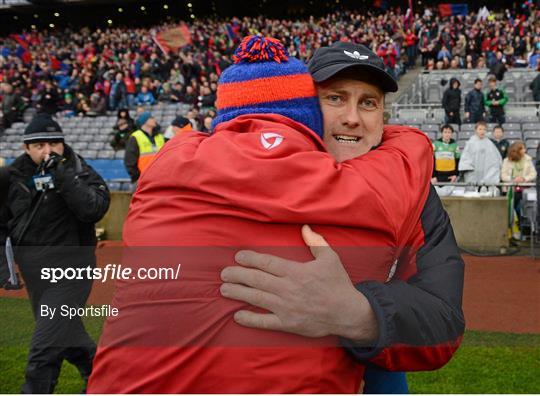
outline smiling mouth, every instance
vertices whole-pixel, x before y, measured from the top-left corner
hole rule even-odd
[[[333,135],[334,138],[337,142],[347,144],[354,144],[360,142],[361,138],[361,137],[356,136],[342,135]]]

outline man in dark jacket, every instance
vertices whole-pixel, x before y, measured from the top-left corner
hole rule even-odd
[[[454,78],[450,78],[450,87],[444,92],[442,101],[442,105],[445,111],[445,123],[454,123],[460,125],[461,123],[460,115],[461,97],[460,83],[458,79]]]
[[[0,130],[11,127],[11,124],[21,118],[22,118],[22,113],[24,109],[25,104],[19,93],[15,92],[12,85],[8,84],[2,84],[2,91],[3,97],[1,103],[1,112],[3,113],[2,122],[0,126]]]
[[[490,114],[489,121],[497,123],[501,125],[505,123],[505,112],[504,107],[508,101],[508,96],[504,90],[497,87],[497,81],[496,77],[492,75],[488,78],[489,86],[489,91],[486,93],[484,103],[490,110]]]
[[[68,146],[64,144],[64,137],[60,127],[49,114],[40,113],[30,123],[24,133],[25,154],[20,156],[12,163],[7,202],[8,230],[14,249],[15,258],[27,287],[36,324],[31,343],[22,393],[53,393],[64,359],[75,365],[84,379],[89,378],[96,346],[85,330],[80,316],[69,317],[61,314],[62,307],[84,308],[92,286],[92,279],[63,279],[53,282],[43,277],[43,268],[94,268],[96,263],[95,253],[96,241],[94,224],[104,216],[109,206],[109,192],[103,179]],[[44,314],[44,306],[48,312]]]
[[[124,108],[128,106],[127,99],[127,89],[123,79],[123,73],[116,73],[115,81],[112,85],[111,90],[109,96],[109,106],[111,110],[115,110],[119,108]]]
[[[40,112],[44,112],[53,115],[58,111],[58,107],[60,100],[60,95],[57,87],[53,83],[53,82],[49,80],[45,82],[45,86],[40,93],[40,98],[38,104]]]
[[[510,144],[508,140],[504,138],[504,130],[502,126],[500,125],[496,125],[493,129],[492,133],[491,140],[495,145],[499,151],[501,155],[502,159],[506,158]]]
[[[540,74],[539,72],[529,86],[532,92],[533,96],[533,100],[537,102],[540,102]],[[537,65],[537,71],[540,72],[540,61]]]
[[[484,121],[485,112],[484,101],[484,96],[482,92],[482,80],[478,78],[474,81],[474,89],[468,92],[465,98],[465,117],[468,123],[475,123],[480,121]]]

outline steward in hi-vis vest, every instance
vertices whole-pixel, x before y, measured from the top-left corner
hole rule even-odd
[[[157,153],[165,143],[165,136],[160,132],[155,132],[158,128],[158,124],[150,112],[143,112],[136,120],[139,129],[132,133],[126,144],[126,150],[124,158],[124,163],[133,183],[139,179],[141,173],[148,167]]]

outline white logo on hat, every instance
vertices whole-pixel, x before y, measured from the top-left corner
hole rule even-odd
[[[357,51],[355,51],[352,53],[348,51],[344,50],[344,54],[352,58],[363,60],[369,59],[369,56],[367,55],[362,55]]]
[[[266,133],[262,133],[260,139],[262,145],[265,149],[270,150],[277,147],[278,146],[282,143],[284,138],[280,135],[276,133],[268,132]],[[270,142],[273,138],[274,140],[272,143]]]

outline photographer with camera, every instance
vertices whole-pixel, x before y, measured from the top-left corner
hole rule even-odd
[[[92,280],[88,279],[59,280],[56,284],[40,278],[41,269],[45,267],[96,267],[95,247],[97,243],[94,226],[105,214],[109,206],[110,198],[108,189],[102,178],[64,142],[64,135],[59,125],[49,114],[41,113],[34,117],[24,132],[24,153],[10,165],[7,187],[7,200],[4,206],[2,223],[7,224],[8,235],[13,246],[13,253],[28,291],[36,324],[31,343],[26,370],[26,381],[22,388],[22,393],[53,393],[64,358],[75,365],[85,380],[90,376],[96,345],[86,332],[80,317],[69,319],[60,315],[43,315],[43,306],[56,310],[64,305],[75,308],[84,307],[91,290]]]

